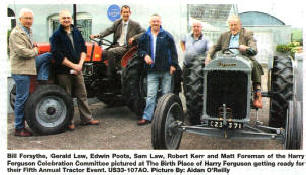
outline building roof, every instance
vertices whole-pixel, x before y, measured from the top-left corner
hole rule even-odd
[[[274,26],[285,25],[285,23],[279,19],[270,15],[270,14],[262,12],[256,11],[249,11],[240,13],[239,12],[239,16],[241,20],[243,26]]]

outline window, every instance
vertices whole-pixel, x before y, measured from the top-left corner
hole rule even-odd
[[[9,18],[11,26],[10,25],[11,29],[15,27],[16,25],[15,13],[14,12],[11,8],[8,8],[7,11],[7,17]]]

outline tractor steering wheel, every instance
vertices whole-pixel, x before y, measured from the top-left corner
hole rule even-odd
[[[92,39],[89,37],[90,40],[95,42],[98,43],[99,46],[103,46],[101,45],[106,46],[112,46],[112,42],[106,39],[102,38],[103,39],[98,38]]]
[[[237,47],[233,47],[235,48],[227,48],[222,50],[222,53],[225,54],[236,54],[230,49],[235,49],[239,50],[239,48]]]

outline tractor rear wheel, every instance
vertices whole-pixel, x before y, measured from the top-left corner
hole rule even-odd
[[[124,98],[126,104],[129,108],[132,111],[137,115],[139,119],[140,119],[143,112],[145,106],[146,88],[146,84],[144,70],[144,63],[142,60],[138,59],[137,55],[133,55],[135,56],[128,62],[127,66],[123,69],[122,74],[122,94]]]
[[[302,123],[303,123],[302,118],[302,107],[301,102],[298,102],[294,103],[293,101],[289,101],[289,104],[287,112],[286,129],[284,140],[284,147],[285,149],[294,150],[298,150],[302,148],[302,134],[303,130]]]
[[[271,86],[272,96],[270,99],[270,111],[269,126],[277,128],[281,128],[279,127],[285,128],[286,124],[286,112],[288,108],[288,103],[291,99],[292,101],[293,93],[293,72],[292,61],[290,57],[286,56],[282,56],[278,57],[275,57],[271,74]]]
[[[16,85],[14,84],[10,92],[10,94],[9,99],[11,108],[14,110],[14,106],[16,98]]]
[[[183,84],[184,94],[186,99],[186,103],[188,118],[191,125],[195,125],[200,124],[200,117],[202,112],[203,104],[203,95],[204,91],[203,87],[204,79],[203,71],[204,65],[203,65],[205,58],[201,57],[195,57],[191,62],[190,66],[185,66],[183,72]]]
[[[60,86],[52,84],[47,85],[42,85],[38,86],[36,90],[30,95],[26,102],[25,107],[25,118],[29,126],[33,131],[42,135],[46,135],[55,134],[62,132],[66,129],[69,122],[73,116],[74,112],[74,108],[72,99]]]
[[[128,63],[126,67],[123,69],[122,76],[122,94],[129,109],[135,113],[138,117],[138,119],[140,119],[143,113],[145,106],[145,98],[147,93],[147,89],[146,74],[144,70],[144,63],[143,59],[140,59],[137,55],[137,54],[133,56],[133,57]],[[173,78],[173,85],[172,89],[174,94],[178,95],[181,90],[181,78],[182,72],[179,66],[174,73]]]

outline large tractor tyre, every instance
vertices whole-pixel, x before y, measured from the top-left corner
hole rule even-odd
[[[291,99],[292,101],[293,93],[293,71],[292,62],[291,58],[287,56],[288,57],[275,57],[274,60],[273,67],[271,73],[271,87],[272,95],[270,99],[270,111],[269,126],[277,128],[281,128],[279,127],[285,128],[286,124],[286,112],[288,107],[288,103]]]
[[[26,102],[25,107],[25,118],[30,128],[35,132],[42,135],[47,135],[56,134],[62,132],[66,129],[69,122],[72,118],[74,114],[74,108],[72,99],[60,86],[53,84],[48,85],[42,85],[38,86],[36,90],[30,95]]]
[[[126,104],[129,108],[132,111],[140,118],[143,113],[145,105],[146,89],[146,84],[144,70],[144,62],[135,55],[128,63],[126,67],[123,69],[122,74],[122,94],[124,98]]]
[[[201,57],[195,57],[191,62],[190,66],[185,66],[183,71],[183,85],[184,93],[186,100],[187,113],[189,121],[191,125],[195,125],[200,124],[200,117],[202,112],[203,104],[203,98],[204,90],[203,86],[204,80],[203,70],[204,66],[204,62],[205,58]]]
[[[180,126],[184,120],[184,114],[182,104],[179,96],[171,93],[169,93],[161,97],[158,101],[151,127],[151,144],[154,149],[177,149],[179,148],[183,132]]]
[[[10,92],[9,100],[11,108],[14,110],[14,106],[16,98],[16,85],[14,84]]]
[[[286,130],[284,139],[284,148],[290,150],[298,150],[302,148],[302,134],[303,130],[302,125],[302,109],[301,102],[298,102],[294,103],[293,101],[289,101],[288,109],[286,115],[287,115],[286,124]]]

